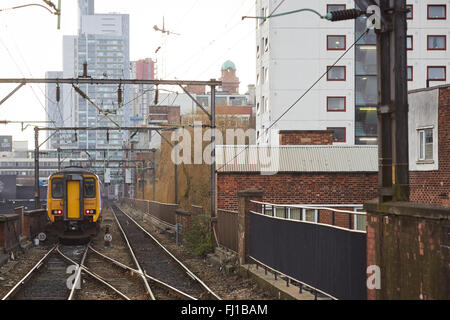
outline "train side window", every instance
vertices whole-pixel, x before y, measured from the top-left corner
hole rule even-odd
[[[94,178],[86,178],[83,183],[84,187],[84,198],[95,198],[96,196],[96,182]]]
[[[62,199],[64,195],[64,186],[63,179],[60,179],[56,178],[52,180],[51,190],[52,188],[52,198],[57,199]]]

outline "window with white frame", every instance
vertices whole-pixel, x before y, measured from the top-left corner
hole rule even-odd
[[[303,219],[304,221],[315,222],[317,223],[317,214],[318,210],[316,209],[303,209]]]
[[[365,231],[366,231],[366,215],[360,214],[355,214],[354,217],[354,230]],[[356,212],[364,212],[364,209],[361,207],[353,209]]]
[[[418,130],[419,142],[419,161],[432,160],[433,160],[433,130],[432,128],[428,128],[426,129],[420,129]]]

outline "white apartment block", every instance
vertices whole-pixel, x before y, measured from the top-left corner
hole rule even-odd
[[[354,145],[377,144],[377,107],[378,100],[376,50],[376,34],[372,31],[361,39],[324,78],[269,130],[270,126],[350,47],[366,28],[366,18],[362,17],[356,20],[333,22],[322,19],[310,12],[302,12],[265,20],[256,20],[256,48],[257,53],[256,76],[256,106],[257,120],[256,124],[259,144],[278,143],[277,130],[333,130],[335,134],[335,145]],[[450,36],[450,0],[411,0],[407,2],[411,10],[408,22],[408,42],[412,46],[408,53],[408,73],[410,77],[409,88],[414,89],[426,87],[428,79],[430,86],[446,83],[449,79],[450,57],[447,40]],[[269,16],[276,7],[276,14],[304,8],[311,8],[324,15],[329,11],[355,8],[355,0],[286,0],[279,6],[283,0],[256,0],[256,16]]]

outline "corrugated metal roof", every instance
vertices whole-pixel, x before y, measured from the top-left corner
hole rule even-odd
[[[254,146],[256,145],[248,146],[222,145],[216,147],[216,167],[219,172],[265,172],[269,173],[274,172],[378,172],[378,146]]]

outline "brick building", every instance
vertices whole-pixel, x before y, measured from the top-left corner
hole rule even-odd
[[[181,122],[180,111],[180,106],[168,106],[158,105],[156,106],[149,106],[149,110],[148,123],[151,124],[159,124],[163,123],[170,124],[178,124]]]
[[[237,71],[235,64],[231,61],[229,60],[223,63],[221,70],[222,74],[222,76],[219,80],[223,82],[221,88],[223,92],[227,92],[229,94],[235,94],[239,93],[239,83],[240,85],[239,79],[236,75],[236,69]]]
[[[279,133],[279,145],[333,145],[333,140],[334,132],[330,130],[310,130],[306,131],[290,130],[280,130]]]
[[[264,195],[262,201],[278,204],[319,205],[353,211],[361,209],[363,203],[377,196],[378,184],[378,164],[377,147],[365,146],[282,146],[271,147],[250,146],[242,152],[244,146],[221,146],[216,149],[217,161],[217,208],[237,211],[238,205],[238,199],[237,194],[239,190],[256,189],[263,191]],[[336,224],[345,227],[349,226],[348,214],[343,214],[336,217]],[[329,223],[327,215],[320,215],[320,222]],[[241,150],[242,153],[235,157]]]
[[[411,91],[409,94],[409,155],[410,177],[410,201],[445,206],[450,206],[450,102],[450,84],[446,85]]]

